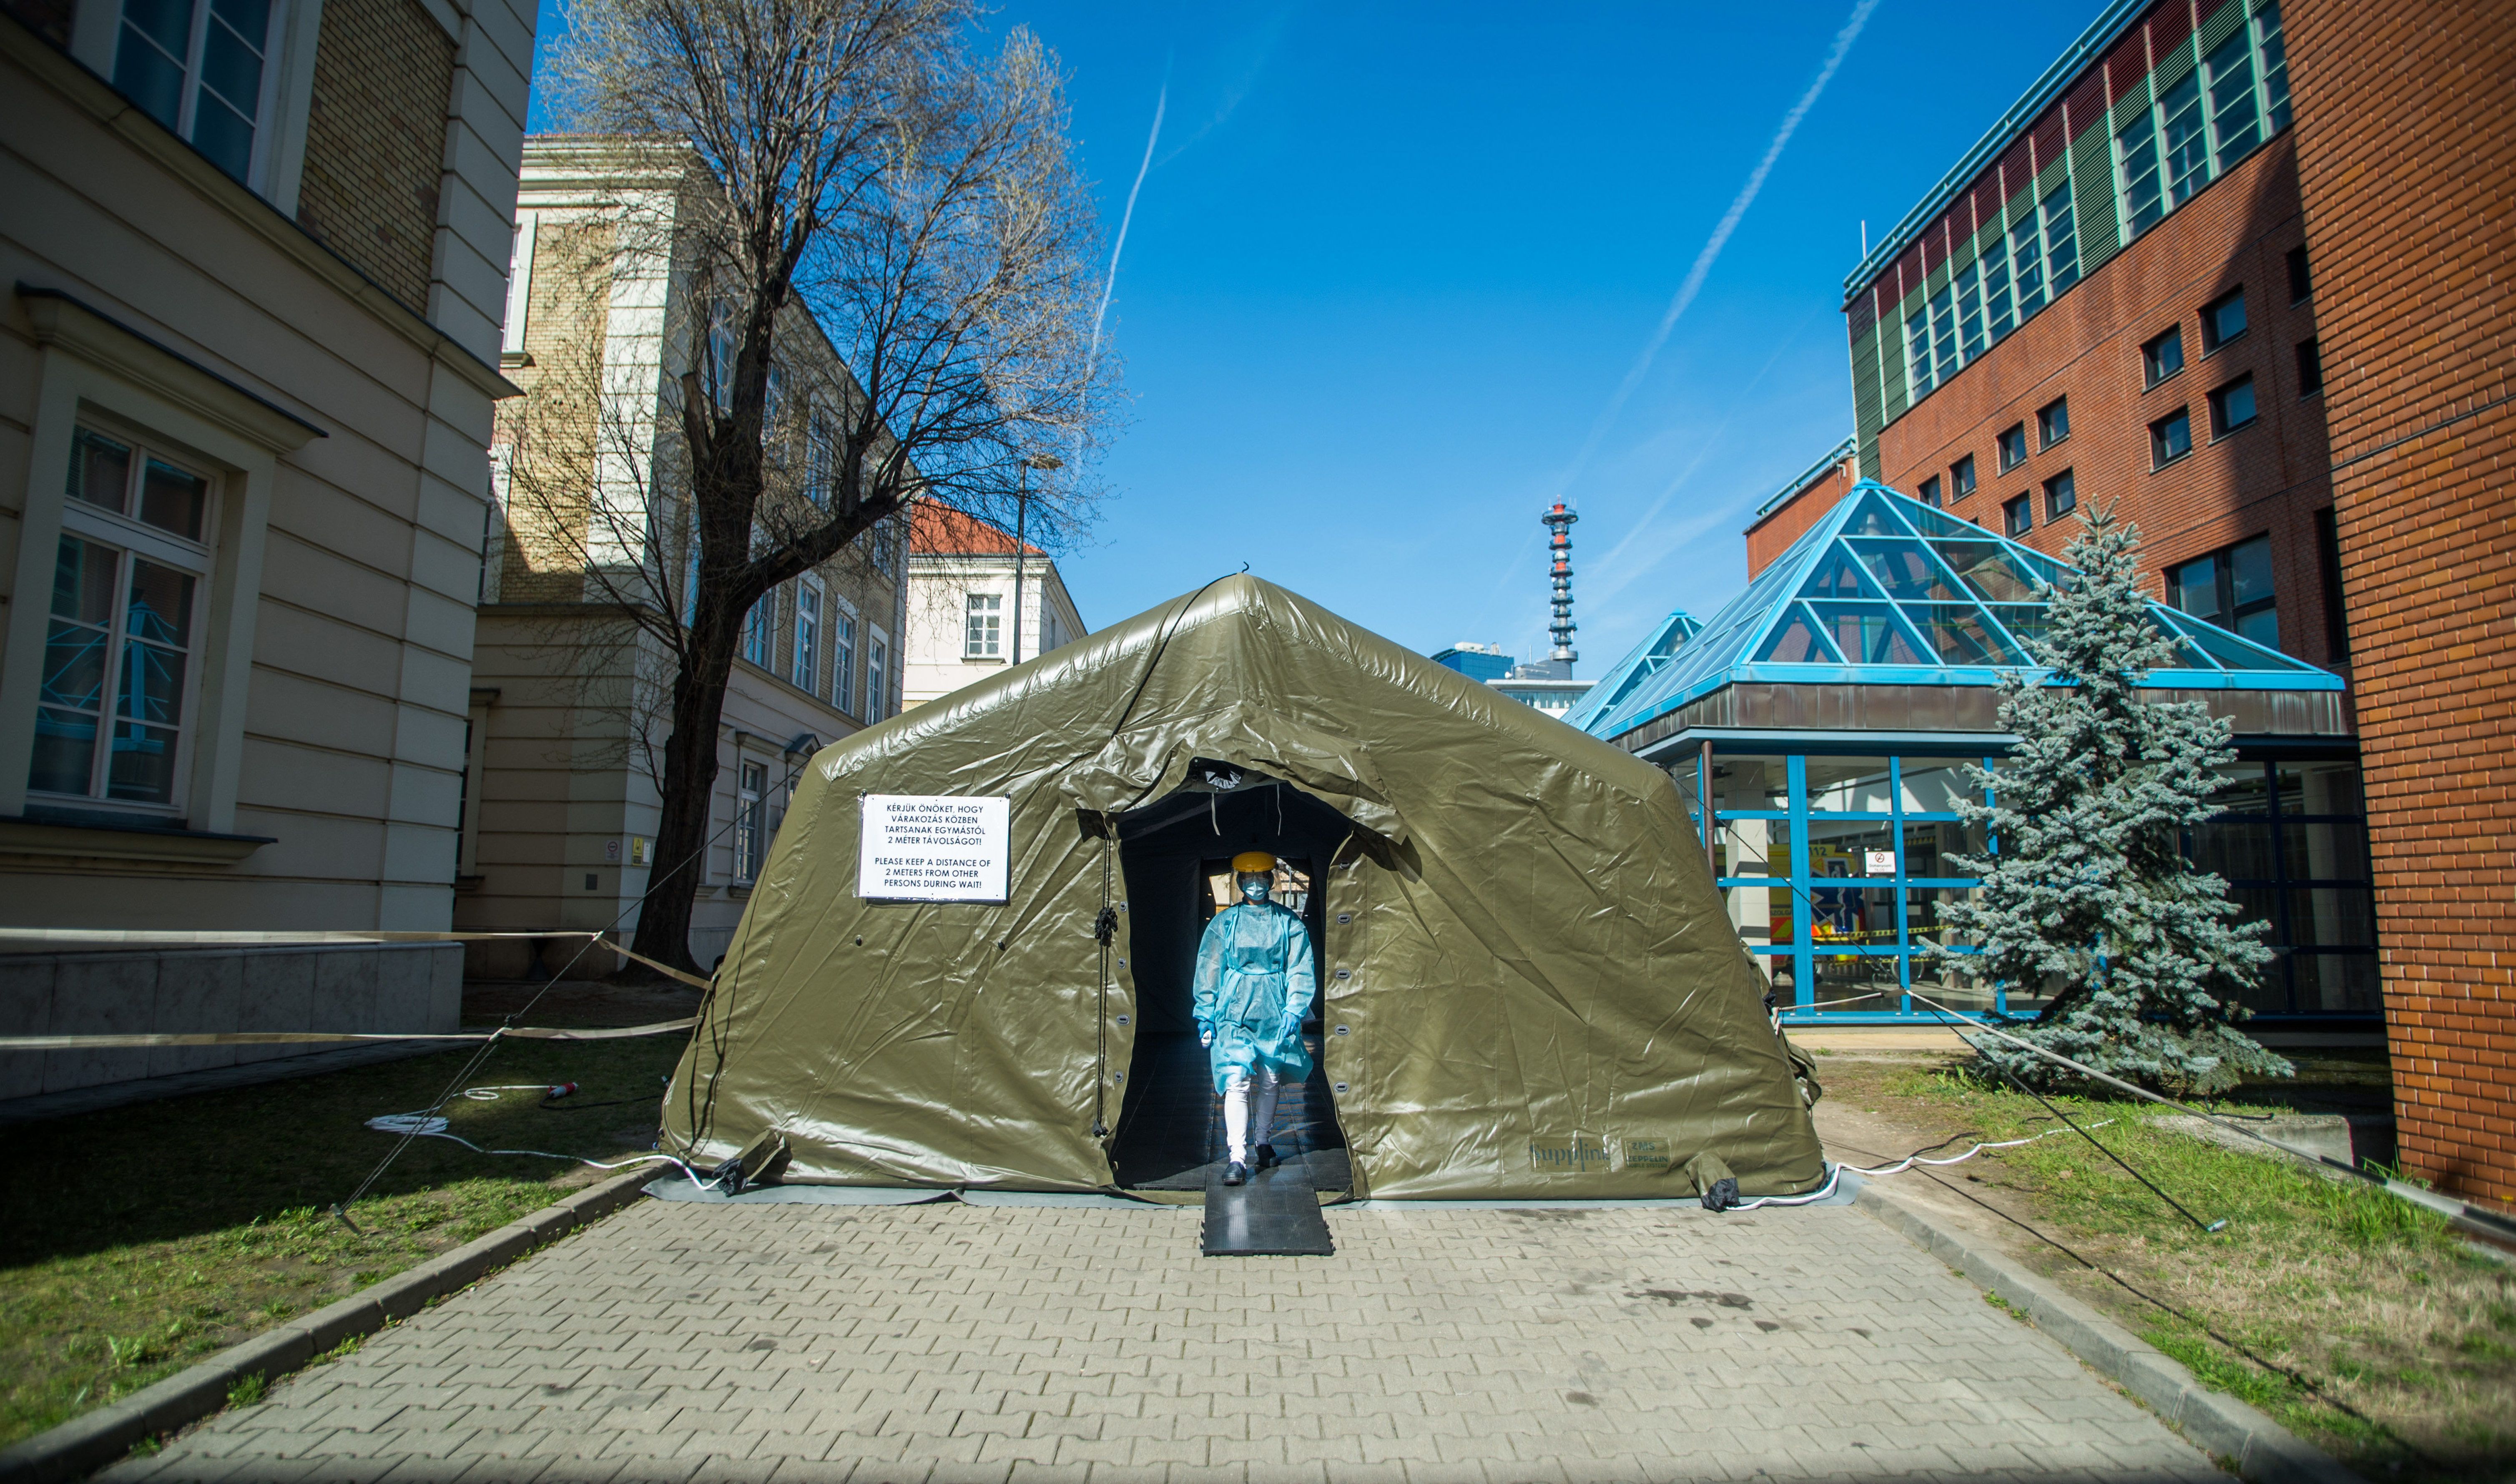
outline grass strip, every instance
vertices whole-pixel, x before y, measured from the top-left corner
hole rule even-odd
[[[15,1129],[21,1154],[0,1175],[0,1448],[108,1403],[273,1325],[386,1279],[564,1198],[605,1172],[556,1160],[486,1157],[440,1139],[419,1139],[351,1214],[365,1235],[355,1234],[324,1212],[372,1169],[393,1140],[362,1126],[369,1116],[421,1110],[470,1053],[460,1050],[314,1077],[109,1110]],[[456,1098],[444,1111],[453,1132],[488,1148],[524,1148],[608,1161],[646,1151],[654,1137],[662,1081],[683,1042],[668,1036],[642,1041],[505,1044],[481,1072],[480,1082],[538,1085],[572,1080],[581,1089],[558,1108],[620,1099],[619,1105],[564,1118],[538,1108],[536,1091],[511,1091],[490,1102]]]
[[[2289,1161],[2230,1150],[2156,1124],[2154,1107],[2125,1098],[2054,1097],[2074,1122],[2115,1121],[2086,1139],[2071,1134],[1994,1153],[1939,1174],[2023,1196],[2033,1217],[2074,1248],[2181,1313],[2156,1307],[2046,1251],[2028,1253],[2041,1269],[2184,1365],[2203,1384],[2251,1404],[2372,1477],[2458,1484],[2516,1482],[2516,1269],[2474,1252],[2439,1216],[2360,1183],[2322,1177]],[[1833,1091],[1935,1128],[1957,1124],[1994,1141],[2056,1126],[2034,1099],[1952,1070],[1836,1065]],[[2229,1218],[2225,1232],[2200,1233],[2107,1156],[2126,1162],[2204,1219]],[[2255,1114],[2274,1109],[2238,1100],[2221,1111]]]

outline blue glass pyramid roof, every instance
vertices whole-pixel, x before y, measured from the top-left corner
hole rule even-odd
[[[1586,729],[1589,717],[1614,706],[1672,662],[1682,647],[1703,628],[1701,622],[1684,610],[1674,610],[1649,635],[1586,692],[1566,717],[1570,724]]]
[[[1935,686],[1994,685],[2005,670],[2038,671],[2026,649],[2044,631],[2046,608],[2036,588],[2068,585],[2076,571],[2027,546],[1950,517],[1876,483],[1864,480],[1698,631],[1672,643],[1666,623],[1615,666],[1566,719],[1597,737],[1616,737],[1734,682]],[[2151,620],[2173,641],[2180,662],[2149,672],[2141,684],[2157,689],[2340,691],[2341,678],[2152,600]]]

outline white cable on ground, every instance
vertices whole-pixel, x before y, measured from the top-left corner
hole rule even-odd
[[[1892,1165],[1875,1168],[1849,1166],[1858,1174],[1873,1177],[1902,1172],[1917,1164],[1938,1166],[1945,1166],[1960,1163],[1987,1149],[1999,1149],[2022,1146],[2070,1129],[2066,1126],[2040,1132],[2022,1139],[1994,1142],[1978,1142],[1962,1154],[1947,1159],[1929,1159],[1919,1152]],[[2086,1124],[2090,1128],[2106,1126],[2116,1121],[2110,1119]]]
[[[1879,1177],[1905,1171],[1917,1165],[1944,1166],[1961,1163],[1986,1150],[2018,1147],[2057,1133],[2071,1131],[2067,1127],[2047,1130],[2022,1139],[1994,1142],[1978,1142],[1961,1154],[1946,1159],[1931,1159],[1919,1152],[1888,1166],[1871,1168],[1834,1164],[1828,1164],[1826,1180],[1816,1191],[1793,1197],[1769,1197],[1743,1201],[1729,1208],[1733,1210],[1749,1210],[1768,1206],[1800,1206],[1819,1203],[1833,1195],[1843,1172],[1848,1171],[1867,1177]],[[2105,1126],[2115,1120],[2107,1120],[2087,1125],[2092,1128]]]
[[[1740,1202],[1726,1208],[1732,1211],[1751,1210],[1769,1206],[1803,1206],[1822,1202],[1834,1194],[1845,1166],[1829,1163],[1825,1180],[1817,1190],[1800,1196],[1757,1198]]]
[[[364,1121],[367,1128],[405,1137],[444,1138],[484,1155],[535,1157],[574,1162],[602,1169],[615,1169],[645,1163],[669,1163],[679,1167],[694,1184],[709,1185],[685,1162],[671,1155],[653,1154],[611,1163],[542,1151],[486,1149],[450,1132],[448,1119],[420,1112],[378,1116]],[[549,1092],[549,1083],[473,1086],[458,1095],[475,1101],[495,1101],[500,1093],[511,1090]]]

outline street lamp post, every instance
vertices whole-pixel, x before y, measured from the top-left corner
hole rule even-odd
[[[1027,555],[1027,474],[1034,469],[1046,472],[1062,467],[1062,460],[1054,455],[1039,453],[1025,457],[1021,466],[1020,492],[1018,496],[1018,518],[1011,663],[1020,664],[1021,657]]]

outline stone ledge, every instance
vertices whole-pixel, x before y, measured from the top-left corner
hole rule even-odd
[[[144,1437],[164,1434],[222,1409],[233,1384],[257,1374],[269,1382],[353,1338],[367,1335],[475,1282],[560,1236],[631,1204],[658,1171],[656,1166],[621,1173],[370,1288],[221,1352],[129,1397],[37,1435],[0,1453],[0,1484],[48,1484],[79,1478],[114,1462]]]
[[[2002,1300],[2090,1367],[2119,1383],[2213,1456],[2233,1460],[2241,1476],[2257,1484],[2363,1484],[2359,1477],[2245,1403],[2202,1386],[2183,1367],[2091,1307],[2009,1258],[1940,1223],[1919,1208],[1866,1181],[1853,1203]]]

